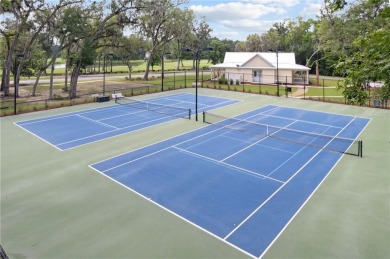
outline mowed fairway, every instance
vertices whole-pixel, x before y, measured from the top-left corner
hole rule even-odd
[[[148,201],[124,187],[91,169],[89,165],[204,127],[203,123],[190,120],[180,119],[81,146],[62,152],[14,124],[16,122],[111,105],[112,103],[91,104],[1,118],[1,244],[10,258],[248,258],[248,255]],[[367,118],[372,119],[359,138],[363,140],[364,148],[363,158],[345,155],[331,171],[329,175],[264,254],[263,258],[387,258],[390,254],[389,246],[390,234],[389,226],[390,218],[389,197],[390,117],[387,110],[365,108],[240,93],[200,89],[202,95],[239,100],[236,104],[216,109],[216,113],[227,116],[233,116],[269,105],[285,106]],[[176,93],[194,93],[193,89],[149,95],[154,98]],[[192,164],[186,164],[183,169],[190,168]]]

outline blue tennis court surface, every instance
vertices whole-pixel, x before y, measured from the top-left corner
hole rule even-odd
[[[369,122],[369,119],[270,105],[238,116],[241,121],[234,121],[228,127],[224,121],[209,125],[197,130],[91,165],[93,169],[188,222],[253,257],[261,257],[320,184],[343,155],[353,144],[335,139],[356,139]],[[267,135],[253,128],[261,128],[263,124],[273,125],[265,130]],[[249,126],[241,125],[244,130],[236,129],[237,124],[247,122]],[[293,137],[292,141],[285,141],[287,135]],[[333,137],[322,138],[319,134]],[[303,131],[308,133],[298,136]]]
[[[166,105],[172,108],[182,109],[180,118],[188,116],[188,109],[194,110],[195,102],[195,96],[192,94],[183,93],[157,98],[147,99],[148,105],[153,104],[153,111],[136,107],[130,107],[127,105],[116,105],[70,113],[49,117],[19,122],[15,124],[26,130],[61,150],[65,150],[118,135],[130,132],[177,119],[178,118],[165,113],[162,105]],[[198,95],[198,109],[200,111],[213,109],[239,102],[236,100]]]

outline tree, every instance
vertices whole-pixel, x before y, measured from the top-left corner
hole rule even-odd
[[[147,38],[150,42],[149,56],[148,57],[144,76],[143,80],[148,80],[148,77],[151,64],[156,55],[163,50],[164,46],[179,36],[182,29],[181,23],[182,23],[181,17],[188,11],[180,9],[179,6],[187,2],[184,0],[176,0],[173,2],[170,0],[160,0],[154,1],[150,0],[141,1],[142,7],[138,15],[138,22],[135,26],[139,34]]]
[[[32,46],[49,21],[51,19],[56,15],[59,10],[69,5],[81,2],[81,0],[61,0],[56,4],[48,4],[41,0],[34,0],[14,1],[4,0],[0,2],[0,14],[7,14],[6,19],[2,20],[0,29],[0,33],[6,38],[7,50],[5,61],[3,65],[3,73],[2,86],[5,96],[9,95],[9,88],[11,69],[17,72],[19,74],[24,61],[29,56]],[[18,67],[12,69],[12,57],[17,53],[25,53],[18,63]],[[41,13],[47,13],[46,19],[41,20],[31,18],[36,17]],[[23,33],[27,37],[21,42],[20,38]],[[15,85],[15,95],[18,96],[18,90]],[[15,48],[19,43],[19,49]]]
[[[198,62],[200,58],[201,58],[199,54],[203,48],[204,48],[208,47],[207,43],[210,38],[210,33],[211,35],[212,30],[207,23],[204,17],[199,21],[195,21],[193,26],[192,28],[192,32],[189,43],[187,45],[188,48],[191,52],[193,59],[193,68],[195,68],[195,62]]]
[[[81,16],[79,18],[82,22],[78,23],[74,26],[84,33],[79,37],[72,37],[73,42],[70,48],[70,59],[69,64],[72,68],[71,81],[70,80],[69,94],[71,98],[76,97],[77,87],[77,83],[80,69],[93,64],[97,56],[97,49],[107,47],[111,47],[114,42],[108,39],[119,38],[123,33],[123,29],[134,22],[132,15],[132,11],[138,9],[133,6],[133,0],[122,0],[112,1],[106,6],[104,5],[105,1],[98,3],[96,2],[87,8],[79,8]],[[70,24],[74,24],[74,20],[69,19]],[[65,27],[70,29],[70,26]]]
[[[252,34],[248,36],[245,43],[245,51],[248,52],[260,52],[264,51],[264,43],[262,37],[258,34]]]
[[[382,27],[372,31],[364,35],[357,37],[353,42],[353,49],[359,49],[351,55],[343,57],[337,65],[336,70],[337,72],[346,76],[344,82],[338,86],[344,89],[343,93],[347,101],[352,104],[356,103],[362,105],[364,105],[368,98],[368,96],[365,90],[368,82],[382,81],[383,85],[377,94],[376,98],[378,98],[382,101],[387,101],[390,96],[390,54],[389,50],[390,42],[390,6],[384,6],[380,8],[376,16],[383,22]],[[377,3],[377,0],[369,0],[372,2]]]
[[[326,69],[321,70],[324,75],[327,69],[329,75],[333,74],[338,71],[334,71],[334,65],[342,56],[350,56],[360,50],[355,48],[353,41],[358,37],[364,34],[369,34],[374,30],[382,28],[386,21],[378,15],[389,2],[385,0],[361,0],[350,3],[348,9],[344,10],[347,5],[345,1],[336,0],[334,1],[326,0],[324,6],[321,10],[321,15],[318,24],[318,31],[320,47],[324,58],[324,64],[326,64]]]
[[[246,50],[246,46],[245,41],[238,41],[235,46],[235,51],[238,52],[245,52]]]
[[[180,68],[180,62],[182,62],[182,46],[185,46],[190,41],[189,39],[191,36],[191,29],[193,25],[193,23],[195,19],[195,15],[193,11],[191,10],[186,10],[181,16],[181,23],[180,23],[176,33],[176,39],[175,44],[171,44],[171,52],[176,56],[177,62],[177,70],[181,69]],[[182,65],[183,67],[183,62]]]
[[[136,60],[142,59],[141,58],[141,53],[145,44],[146,46],[145,41],[141,38],[137,37],[137,36],[133,34],[128,37],[124,36],[123,35],[118,44],[116,47],[116,53],[119,59],[121,59],[122,63],[127,66],[128,70],[128,77],[129,81],[131,79],[131,75],[132,69],[134,65],[138,65],[141,63],[134,60]]]
[[[230,52],[234,51],[234,44],[233,42],[226,39],[221,41],[216,38],[214,38],[213,40],[212,38],[210,45],[212,49],[213,50],[209,52],[208,56],[212,64],[222,63],[226,52]]]

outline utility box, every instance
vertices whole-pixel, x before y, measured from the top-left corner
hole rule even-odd
[[[100,97],[96,97],[96,102],[108,102],[109,100],[109,96],[98,96]]]

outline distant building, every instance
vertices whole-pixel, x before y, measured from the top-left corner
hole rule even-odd
[[[310,68],[295,63],[295,53],[289,53],[251,52],[226,52],[223,63],[210,66],[213,73],[213,79],[217,79],[222,76],[230,80],[248,83],[252,83],[275,84],[278,80],[280,84],[307,84],[308,82]]]

